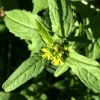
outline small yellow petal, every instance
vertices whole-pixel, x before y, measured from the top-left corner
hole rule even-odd
[[[61,60],[60,63],[61,65],[65,65],[64,64]]]
[[[47,52],[49,51],[45,48],[43,48],[42,50],[43,52]]]
[[[47,57],[46,53],[42,55],[42,58],[46,58]]]
[[[55,66],[58,65],[58,62],[54,56],[52,62]]]
[[[54,57],[52,61],[52,63],[56,66],[59,64],[63,65],[64,64],[61,60],[60,58],[56,58]]]
[[[56,46],[55,45],[54,49],[57,53],[58,51],[58,47]]]
[[[64,47],[64,50],[68,50],[68,48],[66,47]]]
[[[42,56],[43,58],[47,58],[46,57],[50,60],[52,56],[52,55],[48,49],[44,48],[43,47],[42,51],[45,52]]]

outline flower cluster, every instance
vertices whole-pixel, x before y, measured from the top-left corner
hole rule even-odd
[[[57,46],[56,46],[50,50],[48,48],[44,48],[41,50],[45,53],[42,55],[42,58],[46,58],[47,56],[48,60],[51,60],[53,65],[57,66],[57,65],[61,64],[59,65],[64,65],[64,61],[63,63],[62,58],[63,55],[67,49],[67,47],[61,47],[61,48]]]

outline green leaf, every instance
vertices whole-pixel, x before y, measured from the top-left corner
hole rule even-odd
[[[40,35],[35,23],[35,19],[39,19],[40,17],[37,15],[32,15],[31,13],[24,10],[23,11],[19,10],[15,10],[7,12],[7,14],[5,18],[5,22],[7,27],[9,28],[10,32],[11,32],[22,39],[25,39],[28,44],[29,51],[30,49],[32,52],[33,55],[34,53],[39,51],[41,48],[45,46],[45,43]]]
[[[40,35],[36,36],[38,35],[33,35],[35,36],[31,39],[33,40],[27,41],[26,41],[28,45],[28,49],[31,50],[31,56],[35,55],[33,54],[35,53],[42,49],[42,48],[46,46],[46,45],[41,36]]]
[[[15,93],[8,93],[0,92],[0,100],[27,100],[26,97],[21,94]]]
[[[80,79],[87,87],[95,91],[96,92],[100,92],[100,67],[99,63],[91,59],[87,58],[84,56],[78,54],[74,52],[70,52],[69,54],[69,58],[67,58],[68,65],[69,65],[72,70]]]
[[[54,32],[59,36],[64,37],[68,36],[73,30],[74,28],[73,24],[74,25],[73,17],[73,13],[71,7],[71,6],[68,0],[48,0],[49,7],[50,13],[51,22],[52,24],[52,28],[53,32]]]
[[[86,48],[86,56],[95,60],[95,58],[96,60],[100,52],[100,48],[99,50],[100,46],[100,29],[99,28],[100,22],[99,17],[100,19],[100,13],[96,14],[93,13],[97,11],[96,10],[91,8],[89,4],[86,5],[81,3],[82,2],[72,2],[72,5],[74,9],[75,10],[80,14],[84,22],[84,20],[86,20],[85,25],[85,29],[86,27],[85,31],[88,38],[89,39],[92,41],[92,44],[87,47]],[[84,8],[84,12],[83,10]]]
[[[52,32],[51,21],[50,22],[49,10],[47,9],[44,14],[43,17],[41,17],[37,16],[36,19],[47,32]]]
[[[79,35],[82,36],[84,35],[84,27],[82,23],[80,23],[79,26]]]
[[[86,56],[92,59],[96,60],[100,52],[100,38],[95,39],[97,38],[93,38],[93,33],[91,29],[89,28],[84,31],[86,32],[88,39],[90,39],[92,41],[92,45],[91,43],[88,47],[85,48]]]
[[[41,35],[46,43],[50,45],[51,43],[52,45],[53,41],[51,37],[42,26],[37,20],[35,20],[36,24],[37,27],[40,32]]]
[[[54,73],[54,76],[57,77],[64,73],[64,72],[68,70],[69,67],[66,61],[65,64],[63,66],[59,66]]]
[[[34,13],[32,14],[36,14],[41,11],[47,8],[48,6],[48,0],[32,0],[33,4],[34,2],[34,7],[32,12]]]
[[[82,36],[73,36],[66,38],[69,40],[67,41],[72,41],[84,43],[91,44],[92,43],[89,39],[85,38]]]
[[[52,86],[60,90],[65,90],[67,88],[66,85],[67,82],[65,80],[59,81],[58,81]]]
[[[41,73],[41,72],[44,68],[45,66],[46,68],[47,63],[46,59],[42,59],[41,55],[39,53],[35,53],[37,54],[34,54],[34,56],[32,56],[22,63],[19,67],[7,80],[3,85],[4,86],[2,86],[5,91],[7,92],[11,91],[15,89],[26,82],[27,81],[32,78],[37,76],[37,75]]]
[[[35,19],[36,15],[31,14],[31,13],[24,10],[23,11],[19,10],[13,10],[11,11],[6,12],[6,17],[4,18],[6,26],[7,26],[10,32],[11,32],[16,36],[21,37],[19,38],[28,40],[32,39],[34,37],[34,33],[35,35],[38,34],[39,31],[38,30],[35,24]]]

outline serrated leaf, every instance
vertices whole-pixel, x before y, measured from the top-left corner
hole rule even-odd
[[[46,9],[48,6],[48,0],[32,0],[33,4],[34,2],[34,7],[32,12],[34,13],[32,14],[36,14],[44,9]]]
[[[72,32],[74,27],[73,24],[74,24],[73,17],[73,13],[71,9],[71,6],[68,0],[48,0],[49,7],[50,13],[50,15],[52,26],[53,33],[54,32],[59,36],[64,37],[68,36],[71,32],[71,30]]]
[[[42,59],[41,55],[37,53],[35,54],[33,55],[35,56],[32,56],[22,63],[19,67],[7,80],[3,85],[4,86],[2,86],[5,91],[7,92],[11,91],[15,89],[26,82],[27,81],[32,78],[37,76],[39,73],[40,75],[40,73],[44,68],[47,64],[47,63],[46,59]]]
[[[18,10],[15,10],[7,12],[7,14],[5,18],[5,22],[7,27],[9,28],[10,32],[11,32],[22,39],[25,39],[28,44],[29,51],[30,50],[32,51],[32,55],[33,54],[38,51],[43,47],[44,47],[45,44],[39,33],[39,32],[35,24],[35,18],[37,19],[41,18],[37,15],[32,15],[30,12]],[[30,42],[27,41],[29,40]]]
[[[68,70],[69,67],[66,61],[65,64],[63,66],[59,66],[54,73],[54,76],[57,77],[64,73],[64,72]]]
[[[78,54],[74,52],[73,52],[69,53],[69,55],[71,57],[67,58],[67,60],[68,64],[72,70],[80,79],[87,87],[95,91],[96,92],[100,92],[100,67],[99,63],[91,59],[87,58],[84,56]]]
[[[6,15],[4,19],[5,23],[9,30],[11,32],[16,36],[21,37],[19,38],[28,40],[32,39],[34,37],[34,33],[35,35],[38,34],[39,31],[38,30],[35,24],[35,19],[36,15],[31,14],[31,13],[24,10],[23,11],[19,10],[14,10],[6,12]]]

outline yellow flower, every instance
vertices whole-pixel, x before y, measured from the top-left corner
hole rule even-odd
[[[56,58],[54,57],[52,61],[52,63],[56,66],[60,64],[63,65],[64,64],[61,60],[60,58]]]
[[[56,46],[55,45],[54,49],[57,53],[58,51],[58,47]]]
[[[64,64],[61,60],[60,58],[59,64],[64,65]]]
[[[59,49],[57,45],[50,50],[52,51],[48,50],[50,49],[44,48],[41,50],[45,53],[41,56],[44,58],[46,58],[47,56],[48,60],[51,60],[52,64],[56,66],[59,65],[64,65],[63,61],[61,60],[64,54],[67,49],[67,47],[59,47]]]
[[[69,49],[66,47],[64,47],[64,51],[67,51]]]
[[[43,48],[42,51],[45,52],[42,56],[42,58],[46,58],[47,57],[49,59],[51,59],[51,55],[50,51],[45,48]]]

